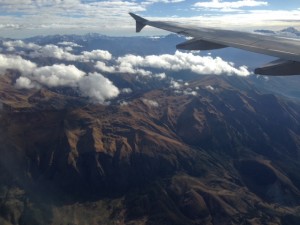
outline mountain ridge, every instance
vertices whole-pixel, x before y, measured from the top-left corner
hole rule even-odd
[[[2,186],[0,218],[8,224],[18,221],[22,224],[66,224],[70,223],[81,224],[215,224],[263,224],[267,221],[277,224],[297,224],[300,199],[300,178],[298,174],[300,133],[299,128],[299,114],[300,104],[269,94],[259,93],[243,80],[244,88],[239,89],[235,86],[240,78],[215,77],[203,77],[189,83],[189,88],[198,87],[198,95],[181,95],[172,90],[161,88],[147,91],[135,97],[126,105],[82,105],[81,101],[68,107],[68,97],[61,94],[54,94],[49,90],[39,90],[21,91],[23,98],[17,97],[21,94],[14,91],[12,78],[1,76],[0,100],[6,104],[1,114],[1,161],[0,165]],[[155,99],[158,105],[152,105],[144,99]],[[71,214],[74,210],[82,216],[74,218]],[[57,108],[47,103],[54,98]],[[94,215],[95,210],[102,211],[99,216]],[[25,106],[31,110],[21,110]],[[13,182],[9,177],[16,177]],[[206,88],[210,85],[213,89]]]
[[[294,27],[288,27],[283,29],[282,29],[278,31],[266,30],[265,29],[259,30],[255,30],[254,32],[266,34],[272,35],[276,35],[290,37],[299,37],[300,35],[300,31],[298,30]]]
[[[218,55],[218,60],[236,58],[249,64],[262,63],[270,58],[232,49],[208,53],[192,53],[174,52],[176,43],[186,40],[175,35],[159,38],[111,38],[92,34],[85,44],[68,39],[64,36],[39,37],[26,43],[20,41],[12,42],[1,42],[3,56],[11,65],[17,61],[34,69],[28,70],[17,65],[10,69],[1,65],[0,89],[0,224],[38,225],[42,224],[83,225],[109,224],[136,225],[160,224],[165,225],[282,224],[287,225],[300,224],[300,178],[299,174],[300,140],[299,77],[260,77],[252,75],[240,77],[231,72],[226,75],[213,75],[217,70],[209,70],[200,75],[186,67],[182,70],[157,69],[156,65],[163,62],[172,65],[200,58],[206,60],[203,66],[214,64]],[[93,101],[93,94],[100,92],[106,95],[113,87],[118,93],[103,101]],[[156,59],[153,68],[135,66],[150,59]],[[97,61],[109,72],[96,73]],[[23,80],[32,82],[24,86],[18,86],[17,80],[23,76]],[[238,69],[231,61],[220,61],[231,68]],[[116,68],[128,65],[127,70],[122,71]],[[166,62],[165,57],[173,59]],[[58,76],[61,83],[56,83]],[[163,53],[164,57],[156,56]],[[108,86],[97,85],[104,83]]]

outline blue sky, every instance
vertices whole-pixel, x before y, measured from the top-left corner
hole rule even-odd
[[[270,29],[279,29],[289,26],[294,26],[300,29],[300,0],[294,0],[201,0],[193,0],[189,1],[183,0],[118,0],[108,1],[86,0],[0,0],[0,37],[6,37],[19,38],[37,35],[60,34],[71,34],[69,33],[81,34],[95,32],[113,36],[134,35],[134,21],[128,16],[128,12],[134,12],[150,19],[159,20],[166,20],[198,25],[207,26],[220,27],[229,29],[252,30],[259,28]],[[151,35],[162,34],[162,32],[149,27],[141,34],[146,35]]]

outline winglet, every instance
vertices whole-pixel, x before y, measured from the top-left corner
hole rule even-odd
[[[132,16],[135,20],[136,22],[136,32],[140,32],[147,24],[145,23],[149,21],[145,19],[132,13],[129,13],[131,17]]]

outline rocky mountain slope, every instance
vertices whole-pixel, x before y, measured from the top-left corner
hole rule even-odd
[[[74,97],[46,89],[35,89],[27,90],[17,89],[13,86],[16,74],[12,71],[0,77],[0,99],[1,103],[0,132],[0,224],[8,225],[13,224],[31,225],[40,224],[126,224],[130,225],[155,224],[215,224],[300,224],[300,206],[300,105],[298,101],[263,93],[252,86],[250,81],[236,77],[202,76],[190,82],[186,87],[186,92],[179,92],[174,89],[160,87],[130,95],[120,105],[117,100],[110,105],[96,105],[87,103],[84,98]]]

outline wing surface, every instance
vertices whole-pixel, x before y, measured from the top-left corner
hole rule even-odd
[[[300,74],[300,40],[296,39],[278,37],[262,35],[244,32],[200,27],[192,26],[186,26],[176,23],[157,21],[151,21],[131,13],[130,14],[136,21],[136,31],[140,32],[146,25],[172,32],[186,36],[193,37],[193,39],[178,45],[176,48],[188,50],[209,50],[229,47],[233,47],[253,52],[277,57],[280,59],[270,63],[255,70],[256,73],[266,75],[295,75]]]

